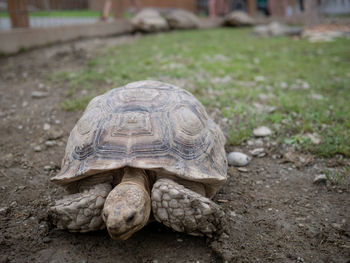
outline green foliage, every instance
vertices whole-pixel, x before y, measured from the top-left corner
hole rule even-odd
[[[298,40],[284,37],[274,38],[255,38],[249,29],[223,29],[193,31],[181,31],[145,36],[127,44],[110,48],[101,56],[90,61],[86,66],[75,72],[62,72],[55,75],[52,80],[66,83],[71,88],[67,93],[67,99],[61,104],[64,109],[74,110],[84,108],[89,100],[81,97],[81,91],[85,90],[89,98],[106,90],[123,85],[129,82],[147,79],[153,79],[168,82],[182,87],[193,93],[205,106],[210,111],[217,109],[229,120],[231,131],[228,138],[230,144],[239,144],[250,138],[253,129],[259,125],[269,125],[275,132],[275,139],[282,143],[291,144],[301,149],[322,156],[332,156],[338,153],[350,157],[350,58],[349,39],[339,39],[330,43],[310,43],[305,39]],[[307,133],[317,133],[322,139],[321,144],[314,144],[303,135]],[[258,104],[275,108],[272,112],[258,109]]]

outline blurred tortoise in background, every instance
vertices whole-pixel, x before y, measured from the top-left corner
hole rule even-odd
[[[125,240],[148,223],[152,211],[156,220],[177,231],[195,235],[203,235],[210,236],[220,229],[220,218],[224,215],[219,206],[209,199],[227,179],[227,162],[224,148],[225,138],[219,127],[210,119],[201,103],[188,92],[172,85],[154,81],[139,81],[110,91],[93,99],[71,132],[67,145],[60,173],[52,178],[53,182],[66,188],[70,194],[59,200],[49,209],[51,217],[58,228],[76,232],[86,232],[106,228],[113,239]]]

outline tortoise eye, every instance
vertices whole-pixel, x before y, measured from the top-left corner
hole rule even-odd
[[[126,222],[129,223],[133,221],[135,217],[135,213],[134,213],[126,219]]]

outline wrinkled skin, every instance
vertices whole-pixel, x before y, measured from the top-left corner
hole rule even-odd
[[[151,208],[150,203],[150,197],[149,195],[142,185],[136,184],[137,183],[126,182],[118,185],[110,192],[105,202],[102,214],[102,217],[106,225],[108,232],[112,239],[119,240],[126,240],[137,231],[147,224],[150,214]]]

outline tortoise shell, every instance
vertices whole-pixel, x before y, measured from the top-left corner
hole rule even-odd
[[[122,168],[126,166],[151,170],[160,171],[187,180],[203,183],[206,187],[208,196],[212,196],[220,185],[226,181],[227,173],[227,162],[224,148],[225,138],[221,130],[208,116],[203,106],[195,97],[185,90],[169,84],[153,81],[139,81],[114,89],[93,99],[87,107],[83,115],[70,133],[60,173],[52,178],[53,182],[64,186],[90,176]]]

